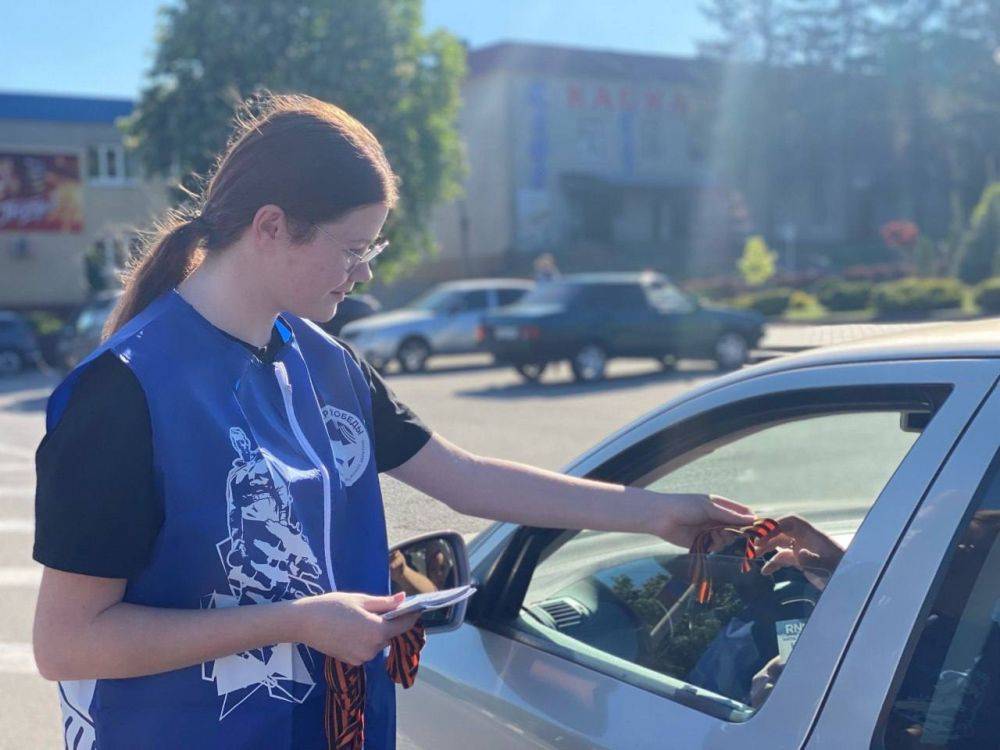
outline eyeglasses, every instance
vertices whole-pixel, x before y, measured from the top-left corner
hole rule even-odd
[[[390,244],[388,240],[380,240],[370,245],[360,253],[354,251],[348,248],[343,249],[344,254],[347,259],[347,266],[346,271],[350,273],[363,263],[372,263]],[[316,224],[311,225],[322,234],[339,243],[343,242]]]

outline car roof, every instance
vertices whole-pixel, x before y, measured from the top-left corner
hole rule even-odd
[[[506,288],[529,289],[535,286],[534,282],[526,279],[508,278],[486,278],[484,279],[470,279],[451,281],[440,284],[440,288],[446,288],[452,290],[470,290],[500,288]]]
[[[602,272],[571,274],[563,276],[554,280],[578,284],[634,284],[647,283],[654,280],[662,280],[667,278],[658,272],[646,271],[642,272]]]
[[[867,337],[847,343],[819,348],[770,362],[775,369],[797,369],[802,367],[868,361],[953,358],[987,358],[1000,357],[1000,317],[966,322],[930,323],[915,325],[904,330]]]
[[[917,324],[905,330],[868,337],[841,344],[816,348],[800,353],[777,357],[714,379],[710,382],[692,389],[685,395],[696,396],[719,387],[766,375],[813,367],[881,361],[945,359],[1000,358],[1000,318],[991,318],[978,321]]]

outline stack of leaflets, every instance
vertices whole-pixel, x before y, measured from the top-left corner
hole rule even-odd
[[[475,587],[469,584],[454,588],[412,596],[404,599],[398,608],[382,615],[384,619],[391,620],[413,612],[424,612],[449,607],[461,602],[471,597],[476,591]]]

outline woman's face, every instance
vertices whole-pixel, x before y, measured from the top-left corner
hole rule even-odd
[[[373,275],[368,263],[354,264],[352,254],[361,256],[378,237],[387,217],[388,209],[384,204],[372,204],[355,209],[336,221],[319,223],[311,241],[303,244],[290,243],[281,257],[280,279],[275,279],[281,309],[310,320],[324,322],[333,317],[338,305],[356,284],[369,281]]]

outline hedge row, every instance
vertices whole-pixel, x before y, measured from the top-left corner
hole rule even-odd
[[[965,288],[960,281],[950,278],[907,278],[902,280],[873,284],[862,281],[831,280],[819,285],[815,298],[807,293],[789,288],[777,288],[739,295],[730,301],[733,306],[755,310],[767,316],[780,316],[792,309],[808,307],[815,300],[831,311],[858,311],[873,308],[881,315],[900,315],[962,307]],[[988,281],[977,288],[976,301],[984,312],[1000,312],[1000,277]]]

